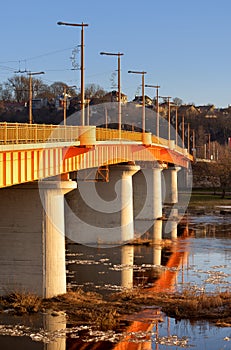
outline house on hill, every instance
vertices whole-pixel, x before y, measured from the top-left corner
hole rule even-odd
[[[189,104],[191,105],[181,105],[178,109],[178,115],[181,116],[189,117],[192,116],[196,116],[200,114],[200,112],[197,107],[193,106],[195,105]]]
[[[196,107],[200,113],[208,114],[209,113],[214,112],[214,111],[216,107],[213,105],[205,105],[201,106],[198,106]]]
[[[110,92],[109,92],[105,95],[102,97],[104,103],[105,102],[118,102],[119,98],[119,94],[118,91],[114,90]],[[121,94],[121,103],[126,103],[128,102],[127,97],[128,96],[122,93]]]
[[[135,97],[132,102],[136,103],[137,106],[142,106],[143,102],[143,97],[141,96],[135,96]],[[153,101],[149,96],[145,95],[144,98],[145,96],[145,106],[148,107],[153,106]]]

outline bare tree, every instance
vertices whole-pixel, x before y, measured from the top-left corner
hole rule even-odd
[[[209,171],[212,175],[219,179],[221,194],[222,192],[222,198],[224,198],[226,194],[227,190],[231,189],[231,148],[228,146],[219,145],[219,151],[218,149],[219,155],[219,159],[214,162],[210,164]]]
[[[181,106],[183,102],[184,101],[180,98],[177,97],[173,98],[173,103],[178,106]]]
[[[89,84],[86,86],[85,93],[86,98],[99,98],[103,97],[106,93],[104,89],[98,85],[93,83],[91,84]]]

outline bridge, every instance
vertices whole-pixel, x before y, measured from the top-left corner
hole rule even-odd
[[[92,245],[105,244],[114,245],[127,243],[135,238],[135,219],[143,224],[162,217],[163,204],[174,205],[178,200],[177,174],[180,168],[187,168],[193,159],[186,149],[175,144],[174,140],[169,140],[153,135],[149,132],[140,132],[102,128],[91,125],[84,126],[7,123],[0,123],[0,192],[1,196],[0,255],[0,294],[5,294],[11,291],[29,291],[44,297],[49,297],[66,292],[65,251],[65,236],[79,243]]]

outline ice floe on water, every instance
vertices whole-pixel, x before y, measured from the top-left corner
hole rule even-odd
[[[60,338],[66,338],[67,336],[71,338],[77,339],[81,337],[82,342],[88,343],[92,342],[96,343],[97,342],[108,341],[112,343],[125,342],[140,343],[153,341],[157,344],[174,345],[183,347],[188,344],[188,339],[185,337],[180,338],[175,335],[170,336],[166,337],[157,337],[156,332],[152,330],[153,331],[145,331],[129,332],[119,333],[111,330],[105,331],[101,331],[93,329],[88,326],[81,326],[50,331],[43,329],[36,330],[30,327],[22,325],[0,325],[0,336],[25,337],[29,337],[32,341],[46,343],[51,343],[56,341]]]

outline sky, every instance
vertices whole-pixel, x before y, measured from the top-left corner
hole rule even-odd
[[[18,71],[45,72],[40,78],[49,86],[54,82],[61,81],[69,85],[76,85],[80,90],[80,69],[76,69],[76,64],[80,64],[80,56],[79,47],[81,40],[81,28],[57,25],[58,21],[73,23],[86,23],[90,25],[85,28],[85,84],[96,84],[108,91],[114,89],[111,81],[113,74],[117,72],[117,58],[110,56],[100,56],[101,51],[125,53],[121,58],[121,78],[122,92],[128,95],[128,99],[132,100],[136,94],[141,94],[141,75],[135,74],[128,74],[128,70],[146,71],[145,84],[160,85],[160,95],[182,98],[183,103],[193,103],[197,105],[214,104],[218,107],[227,107],[231,102],[231,23],[230,19],[231,11],[231,0],[145,0],[141,1],[133,0],[119,0],[115,1],[103,0],[70,0],[66,2],[62,0],[42,0],[38,1],[20,0],[3,0],[1,4],[0,21],[1,44],[0,65],[0,83],[5,82]],[[154,88],[146,88],[144,93],[152,98],[156,92]]]

